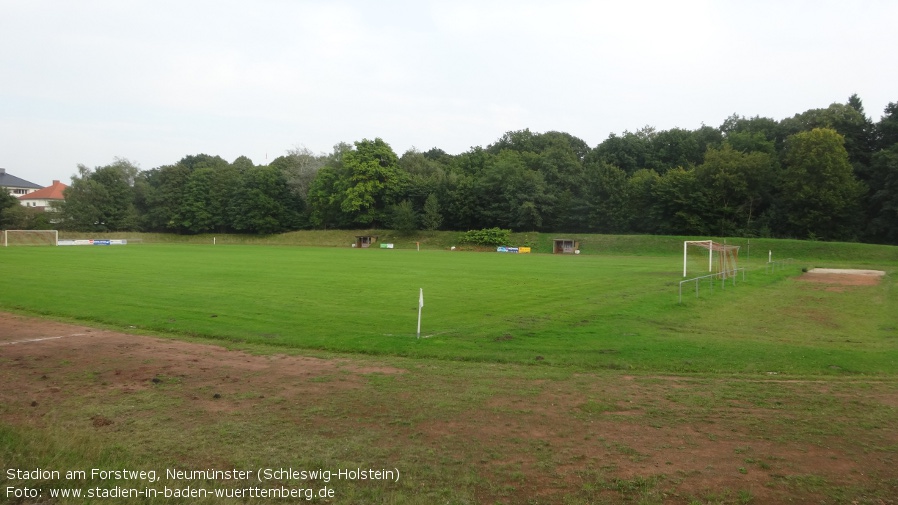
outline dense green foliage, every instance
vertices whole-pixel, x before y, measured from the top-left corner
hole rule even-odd
[[[12,228],[15,226],[9,226],[16,222],[17,216],[15,212],[20,205],[18,199],[14,196],[7,192],[6,188],[0,187],[0,229]]]
[[[486,246],[498,246],[511,244],[510,239],[511,230],[507,230],[498,228],[488,228],[490,229],[471,230],[462,235],[459,242],[463,243]]]
[[[298,148],[262,167],[242,156],[232,163],[212,155],[187,156],[177,163],[140,172],[125,160],[91,170],[82,166],[67,193],[62,228],[86,231],[136,230],[185,234],[210,233],[274,233],[291,230],[395,226],[407,233],[416,229],[470,230],[496,227],[518,231],[550,231],[562,233],[632,233],[699,234],[898,243],[898,104],[890,102],[878,124],[867,117],[856,94],[845,103],[810,110],[782,120],[732,115],[717,128],[656,130],[650,127],[609,137],[594,148],[566,132],[509,131],[494,143],[452,156],[436,147],[424,153],[413,149],[399,157],[382,138],[338,144],[329,156]]]
[[[42,208],[22,206],[17,198],[8,194],[4,188],[0,188],[0,230],[5,229],[44,230],[55,229],[57,226],[53,219],[53,215],[47,212]]]

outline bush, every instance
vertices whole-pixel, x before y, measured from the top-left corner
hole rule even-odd
[[[507,245],[510,241],[510,236],[511,230],[506,230],[498,228],[488,228],[490,229],[473,230],[467,231],[460,240],[461,243],[489,246],[496,246]]]

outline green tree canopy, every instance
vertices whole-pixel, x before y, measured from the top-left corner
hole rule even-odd
[[[898,102],[891,102],[884,108],[884,115],[876,126],[877,138],[877,144],[880,149],[887,149],[898,143]]]
[[[422,225],[424,229],[432,231],[439,229],[443,222],[443,218],[440,206],[439,200],[435,193],[431,193],[426,200],[424,205],[422,218]]]
[[[870,208],[869,233],[874,240],[898,245],[898,142],[887,149],[881,150],[873,155],[870,185]]]
[[[21,228],[24,215],[24,207],[20,205],[19,201],[15,196],[11,195],[5,187],[0,187],[0,230],[5,229],[12,229]]]
[[[844,139],[837,131],[827,128],[816,128],[809,131],[798,133],[788,138],[783,160],[783,168],[779,179],[780,201],[783,208],[783,229],[797,238],[852,239],[858,235],[859,215],[858,199],[862,192],[862,187],[854,176],[844,145]]]
[[[773,159],[771,155],[761,151],[745,152],[737,151],[726,141],[720,149],[710,148],[707,152],[703,163],[695,168],[696,176],[707,200],[709,213],[705,218],[712,227],[712,233],[719,235],[754,235],[756,227],[753,222],[769,203],[773,180]]]
[[[343,193],[340,209],[349,215],[354,223],[367,226],[376,226],[385,222],[387,209],[398,201],[404,190],[407,183],[407,176],[399,167],[398,158],[389,145],[380,138],[373,140],[364,139],[354,143],[356,148],[345,153],[342,160],[347,179],[347,185]]]
[[[124,231],[137,229],[138,216],[135,204],[135,193],[133,187],[140,170],[128,160],[123,158],[117,158],[113,164],[96,168],[92,170],[83,165],[79,165],[79,174],[72,177],[72,184],[64,191],[65,201],[60,207],[63,227],[80,231]]]

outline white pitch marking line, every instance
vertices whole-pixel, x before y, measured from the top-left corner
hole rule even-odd
[[[34,342],[48,340],[66,338],[68,337],[83,336],[87,334],[76,333],[76,334],[67,335],[41,338],[9,342],[0,342],[0,345],[9,345]]]
[[[430,338],[435,337],[449,333],[455,330],[450,330],[446,331],[433,334],[427,335],[423,335],[419,338],[425,339],[423,338]]]

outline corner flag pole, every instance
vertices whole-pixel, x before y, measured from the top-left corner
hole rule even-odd
[[[422,309],[424,305],[423,288],[420,288],[419,295],[418,319],[417,328],[417,338],[420,338],[421,330],[421,323]]]

